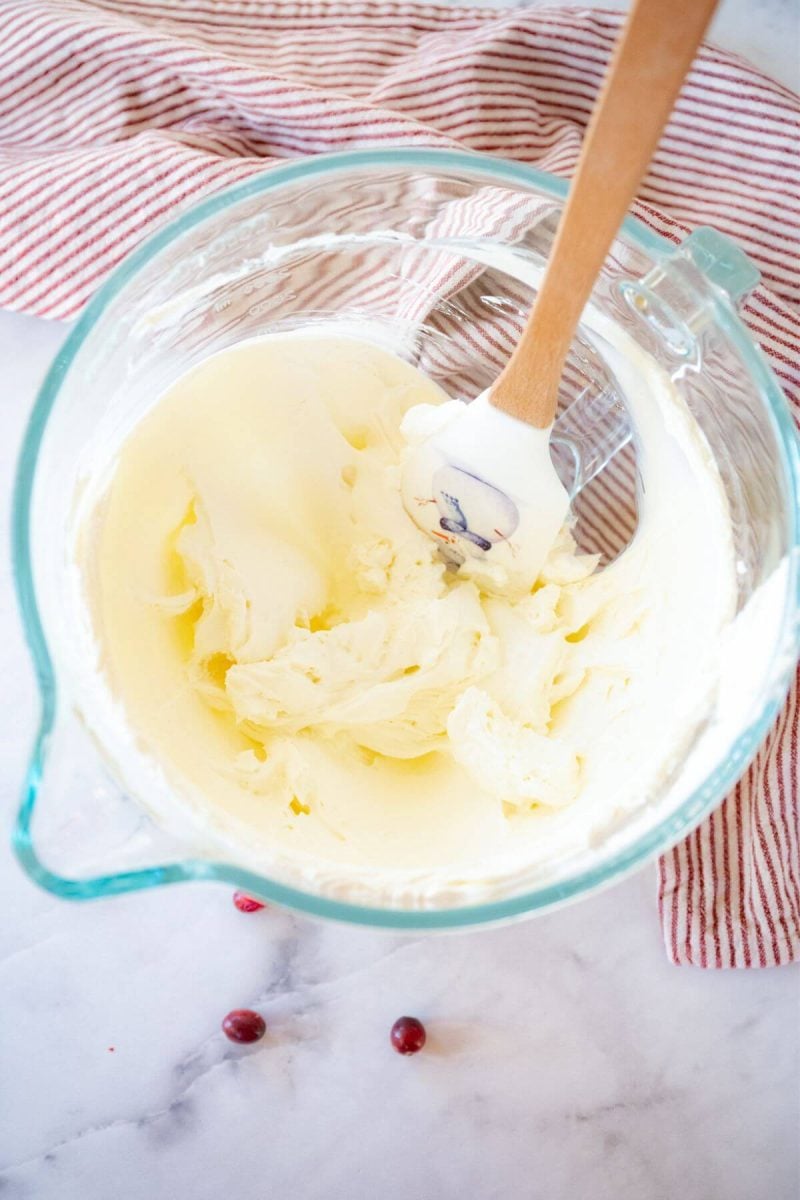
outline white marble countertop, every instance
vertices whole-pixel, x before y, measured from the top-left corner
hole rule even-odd
[[[428,938],[398,937],[314,923],[274,910],[248,916],[235,912],[227,888],[195,885],[83,905],[60,902],[32,887],[10,855],[6,831],[0,843],[0,996],[0,1195],[15,1200],[334,1200],[571,1200],[795,1200],[800,1192],[800,971],[794,968],[744,973],[713,973],[670,967],[661,948],[652,867],[599,896],[551,915],[499,930]],[[14,605],[7,553],[0,560],[0,774],[9,828],[37,713],[35,688]],[[7,482],[36,387],[65,330],[56,325],[0,313],[0,462]],[[727,0],[715,30],[717,42],[745,51],[788,83],[793,77],[794,0]],[[267,1038],[252,1049],[232,1047],[219,1032],[219,1020],[232,1007],[257,1007],[268,1021]],[[401,1059],[388,1046],[388,1029],[403,1012],[419,1016],[429,1028],[429,1046],[417,1058]]]

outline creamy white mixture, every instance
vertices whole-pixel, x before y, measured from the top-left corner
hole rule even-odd
[[[82,530],[81,559],[104,677],[145,755],[159,764],[171,789],[210,837],[290,880],[356,899],[419,905],[485,897],[544,862],[599,837],[618,817],[651,799],[675,770],[714,704],[721,633],[734,614],[734,558],[724,493],[705,441],[666,376],[623,335],[603,326],[613,364],[636,423],[642,479],[638,531],[630,547],[607,569],[578,552],[565,526],[532,592],[514,600],[484,594],[479,579],[447,573],[432,541],[407,517],[400,494],[401,422],[410,406],[446,399],[430,381],[386,351],[354,338],[288,335],[247,342],[208,359],[171,387],[125,440],[107,490]]]

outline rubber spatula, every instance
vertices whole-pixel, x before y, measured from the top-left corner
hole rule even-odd
[[[410,444],[404,463],[402,488],[405,507],[415,522],[438,541],[443,557],[453,566],[479,567],[489,590],[514,595],[530,590],[568,513],[569,499],[550,459],[549,444],[564,363],[577,325],[608,252],[645,173],[718,0],[635,0],[624,25],[588,127],[581,153],[541,286],[517,347],[495,384],[469,404],[455,401],[428,415],[435,427],[410,420],[403,426]]]

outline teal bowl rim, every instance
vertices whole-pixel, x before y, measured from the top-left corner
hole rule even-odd
[[[14,487],[12,525],[13,568],[18,603],[40,690],[40,716],[12,838],[12,846],[24,870],[43,888],[65,899],[90,899],[185,881],[213,880],[232,885],[272,903],[318,917],[395,930],[457,929],[505,920],[546,909],[587,894],[613,882],[676,844],[719,803],[741,776],[783,705],[792,667],[757,718],[741,733],[728,756],[689,798],[638,841],[603,862],[564,881],[495,901],[439,910],[378,908],[316,895],[273,881],[230,863],[193,859],[83,879],[66,878],[47,869],[34,847],[31,824],[57,712],[57,683],[35,596],[30,557],[30,504],[40,443],[63,377],[101,314],[141,266],[181,234],[230,205],[287,183],[352,169],[403,167],[476,173],[490,181],[533,187],[558,199],[566,197],[568,182],[531,167],[476,153],[453,150],[399,149],[357,151],[316,157],[266,169],[263,174],[213,193],[149,236],[113,272],[92,298],[57,354],[38,393],[22,442]],[[800,498],[800,449],[785,398],[763,354],[721,292],[713,297],[716,320],[735,344],[763,397],[772,419],[791,496],[789,519],[795,554],[790,556],[796,602],[800,604],[800,559],[797,554]],[[630,216],[622,226],[629,240],[660,261],[675,247]]]

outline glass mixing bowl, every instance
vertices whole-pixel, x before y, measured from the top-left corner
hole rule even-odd
[[[520,891],[501,891],[487,903],[418,910],[369,907],[301,889],[289,878],[270,878],[207,847],[191,828],[165,828],[148,813],[148,796],[122,785],[115,772],[114,734],[91,708],[86,626],[73,552],[76,505],[101,453],[125,433],[160,392],[199,359],[246,337],[311,324],[358,330],[421,366],[450,394],[471,398],[496,378],[531,303],[567,188],[563,181],[526,167],[466,152],[400,150],[321,157],[280,166],[197,204],[150,238],[112,274],[68,336],[38,395],[22,449],[15,495],[14,548],[18,595],[41,691],[41,715],[14,834],[16,852],[32,879],[64,898],[89,898],[197,879],[220,880],[271,901],[316,915],[393,928],[440,928],[473,925],[542,910],[606,884],[682,839],[723,797],[739,778],[781,707],[797,652],[799,447],[780,387],[734,310],[759,276],[742,253],[714,230],[699,230],[677,248],[633,220],[626,221],[595,290],[594,305],[622,325],[671,375],[716,456],[729,502],[735,538],[740,608],[753,610],[753,653],[746,662],[730,664],[725,719],[701,734],[679,773],[655,801],[630,814],[596,844],[548,864]],[[626,543],[636,527],[636,450],[623,400],[589,331],[580,329],[568,365],[552,453],[575,498],[579,544],[611,560]],[[609,460],[613,462],[625,520],[606,531],[595,519]]]

